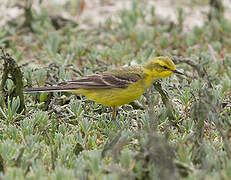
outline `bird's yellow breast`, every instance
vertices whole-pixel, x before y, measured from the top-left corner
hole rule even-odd
[[[146,82],[142,79],[138,81],[129,85],[128,87],[124,88],[101,89],[78,89],[71,92],[78,94],[81,94],[85,96],[91,100],[95,101],[98,103],[108,106],[119,106],[125,104],[127,104],[133,101],[143,94],[146,88]]]

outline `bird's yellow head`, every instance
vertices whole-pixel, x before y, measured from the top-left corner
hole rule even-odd
[[[152,78],[155,79],[166,77],[172,75],[173,73],[182,74],[184,74],[176,70],[176,66],[175,65],[171,59],[167,57],[155,57],[155,58],[146,64],[145,65],[144,67],[150,71],[151,71],[152,74]]]

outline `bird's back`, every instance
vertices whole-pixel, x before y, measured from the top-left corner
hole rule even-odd
[[[107,83],[109,87],[111,86],[111,88],[103,88],[83,89],[78,89],[71,92],[75,93],[80,94],[87,96],[90,99],[104,105],[111,106],[119,106],[125,104],[127,104],[133,101],[143,94],[146,88],[145,86],[144,71],[142,67],[143,66],[132,66],[128,67],[124,67],[106,72],[102,74],[102,77],[111,77],[107,79],[104,79],[106,85]]]

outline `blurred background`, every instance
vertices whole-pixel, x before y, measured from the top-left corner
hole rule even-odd
[[[0,0],[0,55],[0,179],[116,179],[159,179],[163,180],[194,179],[231,179],[231,63],[231,0],[225,0],[49,0]],[[91,101],[82,96],[65,93],[46,93],[24,94],[22,89],[30,87],[48,86],[87,75],[100,72],[127,65],[132,65],[146,62],[156,56],[168,56],[174,61],[178,68],[186,76],[174,76],[158,81],[137,100],[133,103],[120,107],[118,112],[117,121],[124,127],[121,131],[111,121],[111,109]]]
[[[101,23],[105,23],[108,17],[118,19],[119,11],[122,9],[131,7],[132,0],[120,0],[116,1],[110,0],[93,0],[89,1],[83,0],[52,0],[54,1],[34,0],[33,2],[21,0],[13,1],[5,0],[1,0],[0,8],[2,13],[0,21],[1,26],[5,25],[7,21],[12,20],[24,13],[23,8],[26,4],[32,4],[33,11],[40,13],[43,9],[47,9],[47,10],[51,16],[60,16],[74,21],[84,28],[90,28],[93,26],[97,26]],[[155,7],[155,13],[161,18],[166,19],[170,21],[177,22],[177,8],[183,8],[184,14],[184,26],[185,30],[192,29],[196,25],[201,26],[206,19],[206,14],[208,14],[212,0],[175,0],[143,0],[140,2],[150,7],[153,6]],[[231,8],[231,2],[228,0],[223,0],[219,2],[221,2],[225,8],[224,15],[227,18],[231,16],[230,10]]]

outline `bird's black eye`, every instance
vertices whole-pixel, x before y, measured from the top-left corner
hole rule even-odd
[[[166,66],[161,66],[165,69],[168,69],[168,67]]]

